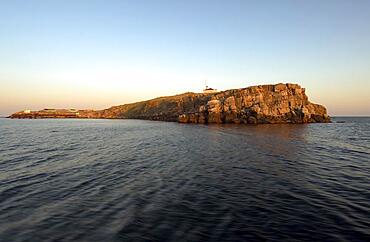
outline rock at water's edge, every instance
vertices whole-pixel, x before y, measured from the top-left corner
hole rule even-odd
[[[330,122],[330,118],[325,107],[321,105],[310,103],[305,93],[305,89],[296,84],[277,84],[275,85],[262,85],[239,89],[229,90],[212,95],[206,103],[200,106],[196,112],[183,113],[179,115],[179,122],[184,123],[242,123],[249,124],[272,123],[303,123],[326,122]]]
[[[177,121],[181,123],[198,123],[202,124],[217,123],[255,124],[270,123],[301,123],[330,122],[330,118],[327,114],[326,108],[322,105],[310,103],[305,93],[305,89],[296,84],[280,84],[273,85],[261,85],[238,89],[234,89],[216,93],[186,93],[178,95],[158,98],[141,102],[116,106],[107,109],[95,111],[93,110],[75,110],[71,112],[63,110],[63,112],[57,110],[53,113],[49,109],[33,112],[19,112],[11,115],[11,118],[105,118],[138,119],[169,121]]]

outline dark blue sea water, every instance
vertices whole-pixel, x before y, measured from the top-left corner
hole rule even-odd
[[[173,123],[132,120],[21,120],[0,119],[0,241],[163,241],[370,241],[370,118],[334,118],[334,122],[329,124],[287,125],[259,125],[255,126],[233,125],[192,125]]]

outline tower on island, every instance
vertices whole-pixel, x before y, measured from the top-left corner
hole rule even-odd
[[[217,89],[214,89],[210,87],[207,85],[207,81],[205,79],[205,89],[203,89],[203,93],[207,94],[212,93],[216,93],[217,91]]]

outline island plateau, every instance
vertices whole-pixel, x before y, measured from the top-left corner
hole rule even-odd
[[[309,101],[304,88],[297,84],[293,84],[289,83],[285,84],[280,83],[273,85],[261,85],[244,88],[227,90],[218,92],[194,93],[187,93],[171,96],[155,98],[150,100],[116,106],[101,110],[50,109],[46,109],[38,111],[26,110],[12,114],[9,118],[84,118],[107,119],[138,119],[192,123],[208,124],[213,123],[261,124],[272,123],[307,123],[330,122],[330,118],[325,107],[321,105],[312,103]]]

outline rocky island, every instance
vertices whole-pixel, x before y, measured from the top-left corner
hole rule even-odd
[[[215,123],[259,124],[272,123],[303,123],[330,122],[330,118],[327,114],[326,108],[322,105],[311,103],[305,93],[305,89],[297,84],[284,84],[280,83],[275,85],[261,85],[244,88],[228,90],[214,93],[188,93],[172,96],[155,98],[151,100],[116,106],[101,110],[48,109],[37,111],[32,111],[28,110],[12,114],[9,118],[88,118],[111,119],[138,119],[179,122],[184,123],[198,123],[202,124]]]

